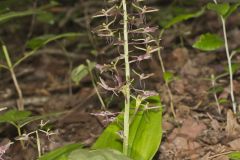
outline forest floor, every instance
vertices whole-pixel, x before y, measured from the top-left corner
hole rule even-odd
[[[170,84],[170,88],[173,94],[174,105],[176,112],[176,118],[172,117],[169,105],[169,100],[166,87],[164,86],[162,73],[157,56],[151,59],[151,63],[147,63],[143,70],[148,73],[154,73],[154,77],[146,82],[148,86],[160,93],[165,109],[163,115],[163,138],[159,151],[155,157],[156,160],[206,160],[210,159],[217,160],[228,160],[227,154],[231,152],[240,150],[240,130],[239,117],[233,114],[230,104],[217,106],[213,95],[208,91],[212,86],[212,82],[208,80],[212,74],[217,75],[223,73],[227,64],[224,48],[216,52],[201,52],[191,47],[196,38],[200,33],[211,32],[222,34],[221,25],[216,15],[211,13],[208,13],[198,19],[182,23],[166,31],[161,42],[163,60],[168,71],[172,71],[177,78]],[[45,47],[19,65],[15,70],[16,75],[24,96],[25,108],[30,111],[35,115],[43,115],[47,113],[60,112],[66,112],[57,118],[51,118],[49,121],[52,127],[52,131],[56,133],[49,138],[44,135],[40,136],[43,151],[47,152],[63,145],[78,142],[82,143],[85,147],[90,147],[108,124],[104,118],[91,114],[101,112],[101,105],[94,89],[92,85],[90,77],[85,77],[78,86],[70,80],[70,72],[74,66],[85,62],[86,58],[103,62],[106,57],[101,55],[96,58],[88,53],[91,49],[91,45],[84,46],[85,43],[89,43],[85,38],[81,38],[71,43],[65,43],[69,56],[65,54],[60,44],[52,44]],[[28,141],[27,149],[23,150],[19,142],[14,140],[17,135],[17,131],[10,125],[1,125],[0,130],[1,143],[3,144],[8,141],[14,141],[5,155],[4,160],[29,160],[36,159],[37,151],[33,139]],[[0,105],[5,107],[12,108],[16,105],[17,95],[10,74],[5,70],[0,70]],[[227,23],[227,27],[229,39],[230,49],[236,48],[240,46],[240,13],[232,15]],[[19,50],[17,46],[21,45],[21,37],[25,37],[20,33],[13,36],[9,35],[13,31],[9,28],[1,32],[2,37],[7,41],[10,47],[10,51]],[[229,90],[229,80],[227,76],[216,82],[224,88],[218,95],[218,97],[230,99]],[[237,101],[240,102],[240,70],[234,75],[234,90]],[[110,111],[116,112],[121,110],[120,102],[120,98],[113,97],[108,106]],[[39,122],[34,122],[26,126],[23,130],[27,132],[34,130]],[[99,88],[104,94],[103,98],[112,97],[111,93],[106,93],[103,89]],[[238,64],[240,61],[240,55],[236,55],[235,60]],[[51,33],[52,28],[48,29],[45,28],[45,32]],[[61,22],[67,25],[68,17],[64,17],[67,19]],[[74,26],[74,30],[77,30],[77,26],[81,27],[82,24]],[[65,31],[63,27],[59,27],[59,31]],[[66,27],[68,31],[72,29],[71,27]],[[11,39],[16,36],[20,38]],[[100,50],[105,48],[99,46]],[[36,34],[39,31],[35,29]],[[178,34],[182,34],[181,38]]]

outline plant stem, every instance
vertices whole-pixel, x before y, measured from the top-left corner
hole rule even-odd
[[[221,114],[221,109],[218,98],[216,92],[213,93],[214,97],[218,110],[219,114]],[[217,85],[215,84],[216,82],[215,83],[216,80],[216,79],[214,75],[212,73],[211,77],[212,87],[215,87]]]
[[[105,112],[106,109],[106,106],[100,94],[97,86],[95,82],[93,74],[90,67],[90,62],[91,61],[87,60],[88,70],[89,73],[91,78],[92,83],[97,95],[100,102],[102,106],[102,108]]]
[[[39,136],[39,133],[37,129],[35,133],[36,133],[36,139],[38,151],[38,156],[40,159],[41,155],[41,144]]]
[[[129,86],[130,80],[130,72],[129,57],[128,40],[128,17],[126,0],[122,0],[123,9],[124,31],[123,30],[124,38],[124,51],[125,67],[125,71],[126,87],[124,92],[125,96],[125,100],[124,117],[124,126],[123,149],[123,153],[126,155],[128,155],[128,147],[129,129],[129,119],[130,101],[130,90]]]
[[[228,41],[226,31],[226,27],[225,20],[221,15],[221,18],[223,30],[225,44],[225,48],[228,62],[229,73],[230,83],[230,92],[232,103],[233,112],[236,114],[237,110],[237,106],[236,105],[234,93],[233,78],[232,65],[231,58],[229,50]]]
[[[232,104],[233,111],[236,115],[237,111],[237,106],[235,100],[234,92],[233,79],[232,65],[231,58],[229,50],[227,35],[226,29],[226,25],[225,20],[223,16],[220,16],[222,24],[224,39],[225,45],[225,49],[227,57],[228,65],[229,72],[230,86],[230,92]],[[215,4],[218,4],[217,1],[218,0],[213,0]]]
[[[166,70],[164,66],[163,60],[161,54],[161,49],[159,43],[160,45],[160,41],[165,30],[163,28],[160,33],[158,38],[157,45],[159,49],[158,50],[158,56],[160,63],[163,74],[165,74]],[[169,86],[169,83],[164,80],[165,86],[166,86],[168,95],[170,99],[170,105],[171,111],[172,113],[174,118],[176,118],[176,115],[174,107],[173,96],[171,90]]]
[[[15,125],[13,125],[17,128],[18,136],[21,137],[22,136],[21,129],[19,126]],[[22,140],[20,140],[21,145],[24,150],[25,148],[24,141]]]
[[[11,74],[12,79],[14,83],[16,90],[18,94],[19,100],[18,98],[17,105],[19,110],[24,110],[24,102],[22,92],[17,80],[14,70],[14,68],[12,64],[11,59],[10,59],[8,51],[5,45],[2,46],[4,55],[8,66],[8,68]]]

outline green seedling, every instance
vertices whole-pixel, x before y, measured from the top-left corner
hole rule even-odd
[[[101,103],[103,111],[104,110],[106,110],[106,107],[104,102],[99,92],[97,85],[95,81],[94,75],[93,75],[92,71],[95,67],[96,65],[97,64],[88,60],[86,61],[87,65],[82,64],[77,67],[74,68],[71,73],[71,77],[72,81],[79,85],[80,81],[89,74],[90,74],[90,75],[92,82],[94,88],[98,97],[98,98]]]
[[[221,109],[220,105],[226,103],[226,99],[219,99],[217,95],[217,94],[222,92],[224,89],[223,87],[219,86],[217,86],[216,82],[217,78],[213,75],[211,75],[211,80],[212,88],[210,88],[208,92],[211,94],[213,94],[215,101],[216,105],[218,109],[219,114],[221,114]]]
[[[38,50],[42,47],[53,41],[64,38],[69,38],[81,36],[83,34],[77,33],[63,33],[65,34],[55,35],[47,35],[34,38],[33,39],[28,41],[27,43],[27,47],[31,49],[31,51],[24,53],[24,56],[13,63],[8,52],[6,45],[2,44],[2,49],[7,65],[1,64],[0,63],[0,67],[7,69],[11,73],[12,79],[13,81],[18,94],[19,99],[18,100],[18,109],[20,110],[24,110],[24,100],[21,88],[20,87],[17,78],[15,74],[14,69],[16,67],[23,61],[34,54]]]
[[[175,16],[173,15],[169,17],[168,16],[166,20],[166,15],[171,15],[169,14],[164,14],[163,20],[164,23],[163,24],[161,19],[160,25],[163,27],[160,32],[159,35],[158,39],[156,40],[156,44],[158,47],[159,48],[157,52],[158,52],[158,56],[163,74],[163,76],[168,95],[170,99],[170,105],[171,111],[174,117],[176,117],[176,116],[173,97],[170,87],[169,88],[170,83],[174,78],[173,74],[165,69],[165,66],[162,58],[160,45],[159,45],[165,31],[166,30],[179,23],[187,20],[201,16],[204,13],[205,9],[206,8],[203,8],[199,11],[193,12],[191,13],[183,11],[177,12]],[[175,7],[172,8],[176,9],[172,11],[176,12],[174,11],[177,10],[179,10],[179,8]]]
[[[230,92],[232,104],[232,108],[235,114],[236,112],[237,114],[237,104],[235,100],[234,92],[233,79],[233,66],[232,59],[234,55],[237,52],[234,52],[230,53],[228,43],[226,27],[226,21],[229,16],[235,11],[237,10],[237,9],[240,5],[240,3],[236,3],[232,5],[231,5],[228,3],[220,3],[222,4],[217,3],[217,0],[212,0],[215,2],[213,3],[208,3],[207,7],[208,9],[216,12],[220,18],[221,20],[223,32],[223,40],[220,36],[213,34],[208,33],[206,34],[201,35],[198,39],[193,45],[193,47],[204,51],[213,51],[218,49],[222,47],[223,46],[225,46],[225,50],[227,58],[228,64],[229,77],[230,85]]]
[[[25,134],[22,133],[22,128],[28,124],[34,121],[44,119],[53,116],[58,116],[59,114],[60,113],[48,114],[40,116],[31,116],[31,112],[29,111],[22,111],[14,110],[10,110],[4,113],[5,114],[0,115],[0,123],[8,123],[12,125],[16,128],[18,133],[19,139],[23,148],[25,148],[24,141],[23,142],[23,137],[26,137]],[[31,132],[30,134],[32,134]]]

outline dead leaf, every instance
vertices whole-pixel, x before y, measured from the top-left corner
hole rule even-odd
[[[231,110],[228,110],[227,113],[227,124],[225,129],[228,137],[234,138],[235,137],[239,136],[240,130],[240,126],[237,122],[237,120],[235,116]]]
[[[240,138],[236,139],[228,143],[233,150],[240,150]]]

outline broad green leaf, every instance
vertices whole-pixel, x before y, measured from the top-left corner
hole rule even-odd
[[[37,160],[68,160],[68,155],[73,151],[77,149],[82,148],[82,144],[69,144],[71,145],[67,145],[63,147],[61,147],[50,152],[44,155]]]
[[[202,15],[204,13],[205,9],[206,8],[202,8],[201,10],[194,13],[190,13],[179,15],[175,17],[166,24],[166,26],[164,26],[164,29],[167,29],[178,23],[189,19],[198,17]]]
[[[69,158],[68,160],[131,160],[131,159],[127,157],[120,152],[115,150],[109,149],[105,149],[91,150],[79,149],[74,151],[69,155],[68,159]]]
[[[5,122],[13,124],[13,123],[16,124],[21,121],[26,119],[27,118],[31,115],[31,112],[29,111],[22,111],[14,110],[10,110],[4,113],[5,114],[0,115],[0,123],[5,123]]]
[[[233,152],[229,154],[228,153],[228,157],[231,159],[229,160],[239,160],[240,158],[240,152]]]
[[[71,77],[72,81],[76,83],[77,84],[79,84],[81,80],[89,74],[89,70],[91,70],[95,67],[95,63],[93,62],[89,62],[89,65],[87,66],[82,64],[72,70],[71,75]]]
[[[128,155],[135,160],[151,160],[157,151],[161,141],[162,135],[162,111],[161,104],[159,96],[153,96],[148,98],[143,102],[139,108],[138,112],[134,115],[136,107],[133,105],[136,105],[136,101],[131,101],[131,108],[130,115],[135,117],[134,118],[130,126],[129,139],[129,150]],[[117,133],[122,130],[123,118],[123,114],[121,114],[116,118],[117,120],[110,124],[105,130],[95,143],[92,148],[94,149],[105,148],[113,148],[119,151],[122,151],[122,141]],[[153,107],[156,109],[149,109]]]
[[[137,128],[137,131],[132,146],[130,146],[131,152],[129,156],[135,160],[152,160],[152,159],[156,153],[160,145],[162,137],[162,109],[160,99],[158,96],[152,96],[154,97],[149,97],[148,99],[149,105],[150,103],[152,107],[160,107],[157,109],[150,109],[147,111],[145,111]],[[130,126],[130,133],[131,135],[131,130],[132,128]]]
[[[26,10],[28,11],[24,11],[14,12],[15,11],[5,13],[0,15],[0,23],[5,22],[8,20],[15,18],[26,16],[32,15],[34,14],[38,14],[42,12],[39,10]]]
[[[123,147],[122,143],[122,139],[120,138],[119,133],[122,129],[121,124],[122,126],[123,119],[123,115],[121,114],[116,118],[118,119],[110,124],[109,125],[98,138],[96,142],[95,142],[91,148],[94,149],[101,149],[108,148],[117,150],[121,152],[122,152]]]
[[[240,2],[239,2],[237,3],[236,3],[230,6],[230,8],[229,8],[227,13],[225,13],[223,17],[226,19],[234,12],[237,10],[240,5]]]
[[[45,35],[37,37],[34,38],[27,42],[27,47],[31,49],[36,49],[41,47],[49,43],[58,39],[72,37],[82,36],[84,34],[78,33],[62,33],[64,34],[54,35]]]
[[[207,34],[202,34],[193,45],[193,47],[204,51],[211,51],[221,48],[224,44],[224,42],[221,37],[215,34],[205,33]]]
[[[214,3],[208,3],[207,6],[207,8],[216,12],[217,12],[218,15],[223,16],[229,11],[230,5],[227,3],[216,4]]]
[[[167,72],[164,72],[163,76],[164,80],[166,83],[170,83],[172,80],[173,82],[174,76],[172,72],[165,71]]]

